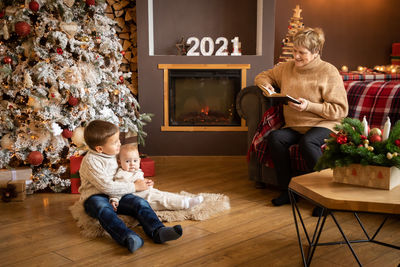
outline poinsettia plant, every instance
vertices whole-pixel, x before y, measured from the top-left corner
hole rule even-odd
[[[326,141],[323,147],[323,154],[313,169],[317,171],[328,168],[342,167],[352,164],[356,164],[382,166],[390,167],[394,166],[400,169],[400,120],[391,129],[384,129],[390,132],[387,138],[382,138],[382,132],[379,128],[374,128],[369,131],[365,129],[366,127],[360,120],[351,118],[344,118],[342,123],[335,126],[336,133],[331,133],[330,137],[324,141]]]

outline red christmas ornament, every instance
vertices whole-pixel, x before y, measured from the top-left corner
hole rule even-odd
[[[124,56],[126,52],[125,51],[121,51],[121,54]]]
[[[78,98],[72,97],[74,96],[70,96],[68,100],[69,105],[74,106],[76,106],[77,105],[79,101]]]
[[[86,0],[86,4],[89,6],[91,6],[95,5],[95,0]]]
[[[39,9],[39,3],[33,0],[29,3],[29,9],[33,11],[33,12],[37,12]]]
[[[400,139],[399,139],[395,140],[396,147],[397,145],[400,149]]]
[[[380,135],[376,134],[373,135],[369,138],[370,142],[374,143],[376,142],[380,142],[382,141],[382,137]]]
[[[60,56],[61,54],[62,56],[63,52],[62,48],[57,48],[57,52]]]
[[[62,133],[62,135],[63,137],[69,139],[67,138],[71,138],[73,136],[73,132],[67,129],[64,129]]]
[[[6,64],[12,64],[12,58],[8,56],[7,56],[3,58],[3,63]]]
[[[31,28],[30,24],[27,24],[29,23],[22,21],[18,21],[20,22],[15,23],[14,28],[15,26],[15,31],[19,37],[24,37],[30,34]]]
[[[42,153],[38,151],[33,151],[29,153],[28,158],[28,162],[32,165],[36,166],[41,164],[42,163],[44,158],[43,157]]]
[[[347,142],[347,136],[341,135],[339,135],[336,140],[338,144],[346,144]]]

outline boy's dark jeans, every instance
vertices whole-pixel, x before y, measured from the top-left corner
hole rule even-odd
[[[152,239],[157,229],[164,226],[146,200],[132,194],[128,194],[122,197],[116,213],[109,202],[108,196],[103,194],[91,195],[84,203],[84,207],[87,214],[94,218],[98,219],[103,228],[110,234],[112,238],[122,245],[125,245],[125,241],[128,236],[137,234],[126,226],[124,222],[116,214],[129,215],[138,220],[147,235]]]

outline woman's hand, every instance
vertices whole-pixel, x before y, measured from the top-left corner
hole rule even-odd
[[[297,101],[298,99],[301,103],[302,104],[297,104],[292,102],[288,102],[289,107],[290,107],[296,110],[301,112],[305,110],[306,110],[309,101],[303,98],[298,98]]]
[[[264,87],[262,91],[262,92],[264,96],[268,96],[274,93],[276,93],[274,88],[273,88],[271,84],[267,83],[262,85]],[[268,90],[272,92],[273,93],[269,93],[265,92],[265,88],[269,89]]]

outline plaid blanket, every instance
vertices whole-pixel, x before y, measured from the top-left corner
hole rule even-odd
[[[383,128],[385,122],[388,115],[393,125],[400,119],[400,81],[345,81],[344,83],[347,93],[349,108],[348,117],[355,118],[362,120],[365,115],[370,128]]]
[[[250,153],[254,152],[258,161],[263,164],[265,164],[268,166],[273,167],[273,164],[267,152],[268,143],[267,140],[268,135],[274,130],[279,129],[284,125],[283,110],[282,105],[277,105],[270,108],[264,113],[262,118],[257,128],[250,147],[247,154],[247,159],[250,160]]]

